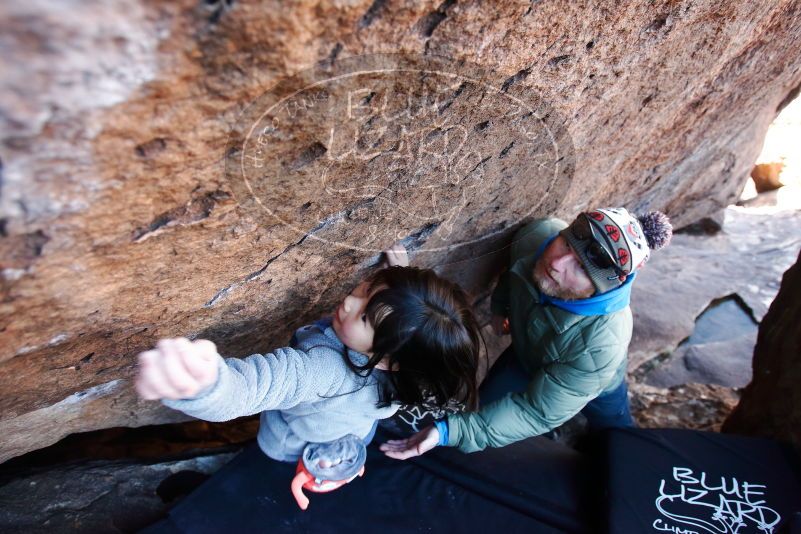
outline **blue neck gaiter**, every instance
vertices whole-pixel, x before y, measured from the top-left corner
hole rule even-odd
[[[609,314],[623,309],[629,305],[631,293],[632,284],[637,274],[632,272],[621,286],[601,294],[584,299],[574,300],[564,300],[548,296],[540,291],[541,301],[577,315],[589,316]],[[548,239],[540,246],[535,255],[535,262],[539,258],[546,248],[558,235],[558,233]]]

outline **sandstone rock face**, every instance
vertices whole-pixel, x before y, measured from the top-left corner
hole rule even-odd
[[[209,337],[225,355],[239,356],[285,343],[293,329],[331,310],[347,290],[374,267],[380,250],[399,238],[417,252],[413,264],[435,267],[481,296],[513,230],[524,218],[555,214],[568,218],[589,205],[622,204],[634,210],[663,209],[681,226],[717,210],[735,199],[757,156],[761,139],[777,108],[801,81],[801,5],[793,0],[766,3],[701,1],[641,3],[633,1],[567,6],[561,2],[369,2],[154,1],[127,5],[91,0],[84,2],[5,2],[0,9],[1,124],[0,311],[0,460],[49,444],[70,433],[102,427],[166,422],[183,416],[134,399],[130,386],[136,354],[164,336]]]
[[[798,260],[784,275],[779,293],[760,325],[753,363],[753,380],[744,390],[741,401],[724,425],[723,430],[727,432],[766,436],[792,443],[801,454],[801,392],[798,386],[801,375],[801,365],[798,360],[801,349],[801,264],[801,254]]]

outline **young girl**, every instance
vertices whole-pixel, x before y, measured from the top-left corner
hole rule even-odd
[[[454,397],[472,407],[476,405],[480,334],[467,297],[458,286],[437,276],[433,271],[409,267],[405,249],[398,244],[386,252],[389,266],[361,283],[338,307],[332,317],[298,329],[289,347],[240,359],[223,359],[209,340],[165,339],[158,342],[156,349],[139,354],[140,371],[136,383],[137,392],[145,399],[162,399],[165,405],[206,421],[222,421],[261,412],[258,444],[269,457],[282,461],[297,461],[307,443],[325,443],[353,434],[370,443],[378,420],[392,416],[400,404],[419,404],[430,394],[442,405]]]

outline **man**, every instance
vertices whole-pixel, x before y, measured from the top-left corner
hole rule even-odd
[[[451,415],[407,439],[387,442],[380,447],[390,457],[403,459],[422,454],[438,445],[454,446],[465,452],[503,446],[528,437],[545,434],[581,412],[585,415],[591,428],[632,426],[625,379],[628,347],[632,332],[632,316],[629,304],[631,288],[637,271],[647,260],[651,251],[666,246],[672,234],[672,228],[665,214],[656,211],[636,219],[624,208],[596,210],[581,214],[569,225],[556,218],[535,220],[522,228],[517,234],[511,248],[511,267],[501,277],[492,295],[493,327],[497,335],[511,331],[512,345],[497,361],[480,391],[482,406],[478,412]]]

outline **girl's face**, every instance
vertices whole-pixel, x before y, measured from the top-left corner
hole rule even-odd
[[[332,327],[341,341],[349,348],[368,355],[372,355],[371,349],[373,344],[374,330],[367,317],[365,311],[372,294],[368,292],[368,282],[362,282],[351,292],[335,310]],[[377,292],[381,288],[377,288],[373,293]]]

